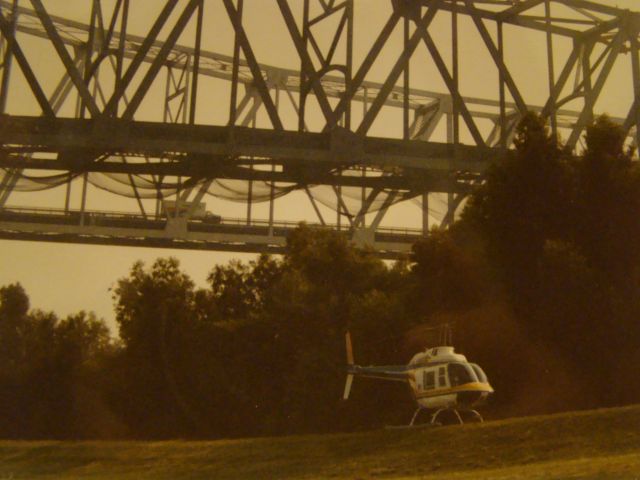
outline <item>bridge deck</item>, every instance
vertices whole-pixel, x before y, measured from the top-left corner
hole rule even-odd
[[[112,245],[141,246],[163,248],[233,251],[260,253],[284,253],[288,234],[300,225],[295,222],[280,222],[252,221],[248,223],[243,219],[224,218],[198,219],[151,217],[118,212],[92,211],[12,207],[0,208],[0,237],[5,239]],[[373,248],[381,258],[395,259],[408,254],[411,250],[411,245],[423,235],[421,229],[393,228],[379,228],[374,232],[369,232],[372,243],[366,246],[361,240],[355,243]],[[310,228],[337,230],[352,239],[364,237],[355,235],[352,229],[340,228],[336,225],[309,224]]]

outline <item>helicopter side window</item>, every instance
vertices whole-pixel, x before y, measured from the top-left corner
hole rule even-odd
[[[448,365],[449,376],[450,382],[452,387],[465,384],[470,383],[477,381],[476,375],[473,372],[470,367],[468,369],[466,365],[456,363],[452,363]]]
[[[470,364],[474,371],[480,383],[488,383],[488,379],[486,375],[479,365],[475,364]]]
[[[426,369],[423,373],[423,384],[425,389],[431,389],[435,388],[435,372],[433,371],[426,371]]]
[[[445,368],[444,366],[439,368],[438,373],[438,381],[439,387],[446,387],[446,366]]]

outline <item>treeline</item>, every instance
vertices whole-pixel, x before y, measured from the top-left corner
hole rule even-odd
[[[18,284],[0,288],[0,436],[19,438],[196,438],[340,431],[408,422],[414,405],[404,385],[357,380],[348,403],[340,400],[344,379],[344,332],[352,331],[356,360],[361,364],[404,363],[418,350],[436,341],[428,327],[445,322],[454,323],[454,344],[484,368],[497,391],[486,411],[493,417],[625,404],[640,401],[640,386],[633,380],[640,358],[640,243],[640,171],[624,147],[624,134],[604,116],[588,129],[585,154],[578,158],[570,156],[533,114],[520,123],[515,150],[491,169],[484,184],[471,196],[459,221],[447,231],[436,231],[414,246],[412,256],[390,265],[350,245],[342,235],[301,226],[289,236],[287,253],[279,259],[264,255],[248,263],[234,261],[211,270],[207,288],[198,289],[175,259],[159,259],[149,267],[137,262],[113,291],[119,340],[111,339],[103,322],[84,312],[61,320],[53,314],[30,310],[28,296]]]

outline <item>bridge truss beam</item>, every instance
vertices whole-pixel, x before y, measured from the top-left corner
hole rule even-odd
[[[277,197],[298,189],[306,194],[321,225],[328,224],[318,203],[332,204],[337,216],[334,228],[350,230],[354,237],[371,239],[389,211],[402,200],[421,199],[424,234],[429,228],[429,195],[439,191],[449,197],[439,222],[449,224],[472,186],[481,181],[484,170],[511,144],[518,120],[529,110],[540,112],[572,148],[578,148],[581,136],[606,95],[613,72],[627,62],[631,80],[628,109],[614,118],[626,129],[631,142],[638,144],[640,129],[639,14],[587,0],[392,0],[386,4],[388,16],[363,49],[355,49],[359,5],[355,0],[278,0],[271,5],[271,19],[279,22],[279,48],[291,52],[299,68],[269,65],[261,60],[264,50],[248,17],[256,7],[241,0],[162,0],[146,11],[148,27],[141,27],[139,5],[129,0],[91,0],[87,23],[55,14],[56,3],[49,0],[0,0],[1,66],[0,101],[0,207],[6,207],[11,193],[66,186],[64,211],[73,212],[71,184],[81,182],[80,217],[94,188],[106,188],[100,174],[117,183],[117,191],[135,202],[129,213],[151,221],[162,219],[175,238],[184,238],[202,200],[223,190],[246,204],[245,227],[255,223],[255,201],[268,202],[267,237],[275,233]],[[509,32],[538,35],[546,61],[547,97],[535,104],[509,53]],[[461,73],[460,35],[475,35],[497,80],[491,96],[465,95]],[[411,73],[420,69],[420,62],[430,62],[444,92],[429,90]],[[48,48],[58,79],[33,61],[35,51]],[[225,15],[230,38],[212,37],[214,19]],[[375,137],[370,132],[389,122],[397,123],[390,138]],[[184,230],[169,229],[170,218],[185,217]],[[18,98],[25,98],[40,111],[22,112]],[[314,193],[319,185],[329,187],[331,201]],[[433,23],[449,23],[447,39]],[[392,66],[385,76],[373,72],[383,64]],[[18,227],[0,220],[0,230]],[[393,39],[397,32],[402,36],[401,49]],[[174,202],[172,213],[165,210],[166,202]],[[82,232],[74,230],[75,238],[82,242]],[[247,245],[241,239],[227,244]]]

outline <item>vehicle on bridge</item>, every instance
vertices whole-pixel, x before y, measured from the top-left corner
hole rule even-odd
[[[180,202],[164,200],[162,203],[162,212],[165,217],[188,217],[193,220],[199,220],[205,223],[217,224],[221,223],[222,217],[206,210],[206,203],[202,202],[197,203],[185,201]]]

